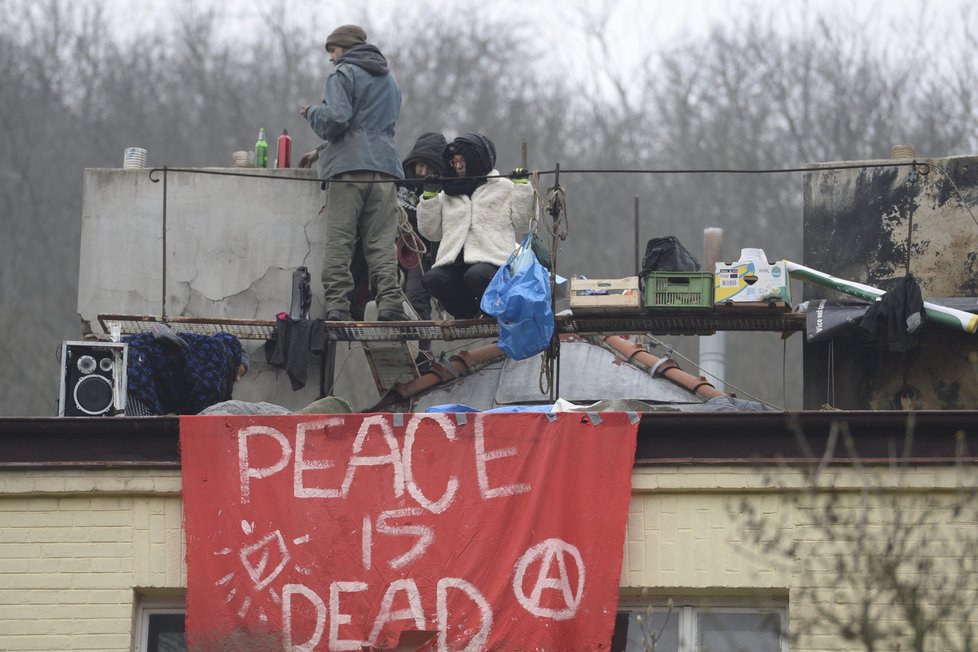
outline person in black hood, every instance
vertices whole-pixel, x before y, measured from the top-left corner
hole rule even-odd
[[[505,179],[495,168],[496,156],[495,146],[489,138],[479,133],[469,132],[460,136],[447,145],[442,154],[445,172],[440,192],[433,179],[426,180],[425,189],[418,207],[418,226],[421,235],[439,243],[437,255],[431,269],[423,276],[423,284],[451,315],[460,320],[479,316],[482,295],[495,273],[515,249],[517,236],[521,237],[527,231],[533,209],[533,188],[528,182],[526,171],[518,168]]]
[[[419,235],[416,210],[423,190],[423,178],[430,176],[442,176],[444,168],[441,156],[448,142],[441,133],[427,132],[420,135],[410,153],[404,160],[403,165],[406,180],[398,190],[398,203],[406,212],[412,231],[399,233],[398,240],[399,263],[404,282],[404,289],[409,301],[422,320],[431,320],[431,296],[422,283],[423,273],[430,269],[435,259],[437,245]]]
[[[325,143],[300,159],[299,167],[307,167],[318,160],[319,178],[326,182],[326,241],[322,276],[327,321],[352,321],[350,297],[355,281],[350,271],[356,240],[359,234],[367,267],[377,294],[378,320],[402,321],[408,319],[402,310],[403,294],[397,280],[397,261],[392,245],[397,234],[398,212],[395,181],[404,177],[396,146],[394,129],[401,107],[400,89],[381,51],[366,41],[366,32],[357,25],[344,25],[334,29],[324,44],[335,69],[326,79],[322,103],[301,108],[300,113]]]
[[[426,132],[419,136],[409,154],[403,161],[405,180],[399,187],[397,195],[399,205],[406,213],[411,230],[402,224],[397,241],[399,269],[405,294],[420,319],[426,321],[432,318],[431,295],[423,284],[423,275],[432,267],[437,250],[437,245],[418,234],[417,208],[423,189],[423,178],[430,176],[442,176],[444,170],[442,154],[447,142],[443,134],[435,132]],[[431,367],[430,340],[419,340],[418,370],[424,373]]]

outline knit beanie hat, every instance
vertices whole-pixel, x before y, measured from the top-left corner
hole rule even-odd
[[[359,26],[350,24],[337,27],[329,36],[326,41],[325,46],[327,50],[332,46],[348,49],[358,45],[366,44],[367,36],[365,30]]]

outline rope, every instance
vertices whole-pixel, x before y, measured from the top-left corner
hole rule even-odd
[[[556,275],[558,252],[558,242],[566,240],[569,229],[566,208],[566,198],[564,189],[559,184],[559,175],[552,186],[548,188],[545,201],[541,200],[537,194],[538,204],[542,212],[551,217],[551,223],[546,226],[551,236],[550,250],[551,266],[550,272],[551,306],[555,313]],[[541,393],[548,393],[552,401],[555,397],[554,388],[559,393],[560,338],[555,328],[550,344],[541,358],[541,368],[539,382]],[[535,173],[534,178],[536,183],[534,193],[538,186],[539,174]],[[556,386],[554,380],[556,376]]]
[[[417,233],[411,224],[406,211],[403,206],[399,205],[397,226],[398,258],[401,265],[407,269],[411,269],[420,266],[423,255],[427,252],[427,247],[424,242]],[[405,258],[413,258],[414,260],[404,260],[401,255],[400,248],[402,246],[407,249],[409,253]]]
[[[366,348],[361,344],[353,345],[351,344],[347,354],[341,366],[334,376],[333,387],[342,379],[344,370],[352,355],[356,350]]]

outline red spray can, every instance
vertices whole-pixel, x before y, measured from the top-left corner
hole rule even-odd
[[[292,140],[284,128],[282,134],[278,137],[277,146],[277,167],[282,168],[291,168],[291,162]]]

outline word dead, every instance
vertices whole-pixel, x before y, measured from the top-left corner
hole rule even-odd
[[[295,652],[311,652],[326,636],[329,650],[361,650],[363,646],[374,646],[388,625],[401,620],[422,632],[428,628],[419,588],[413,579],[407,578],[394,581],[388,586],[372,624],[367,641],[348,637],[347,628],[353,621],[353,614],[347,611],[342,602],[351,595],[368,590],[368,583],[360,581],[335,581],[329,584],[328,600],[303,584],[286,584],[282,592],[282,620],[285,649]],[[431,616],[431,624],[437,631],[437,650],[458,649],[460,634],[468,639],[466,649],[482,650],[488,640],[493,624],[493,616],[489,602],[479,589],[464,579],[447,577],[439,579],[434,592],[435,611]],[[463,626],[458,623],[450,624],[452,620],[449,602],[457,603],[459,599],[470,602],[478,616],[478,622],[470,622]],[[395,604],[404,606],[395,610]],[[298,631],[300,622],[304,631]]]

